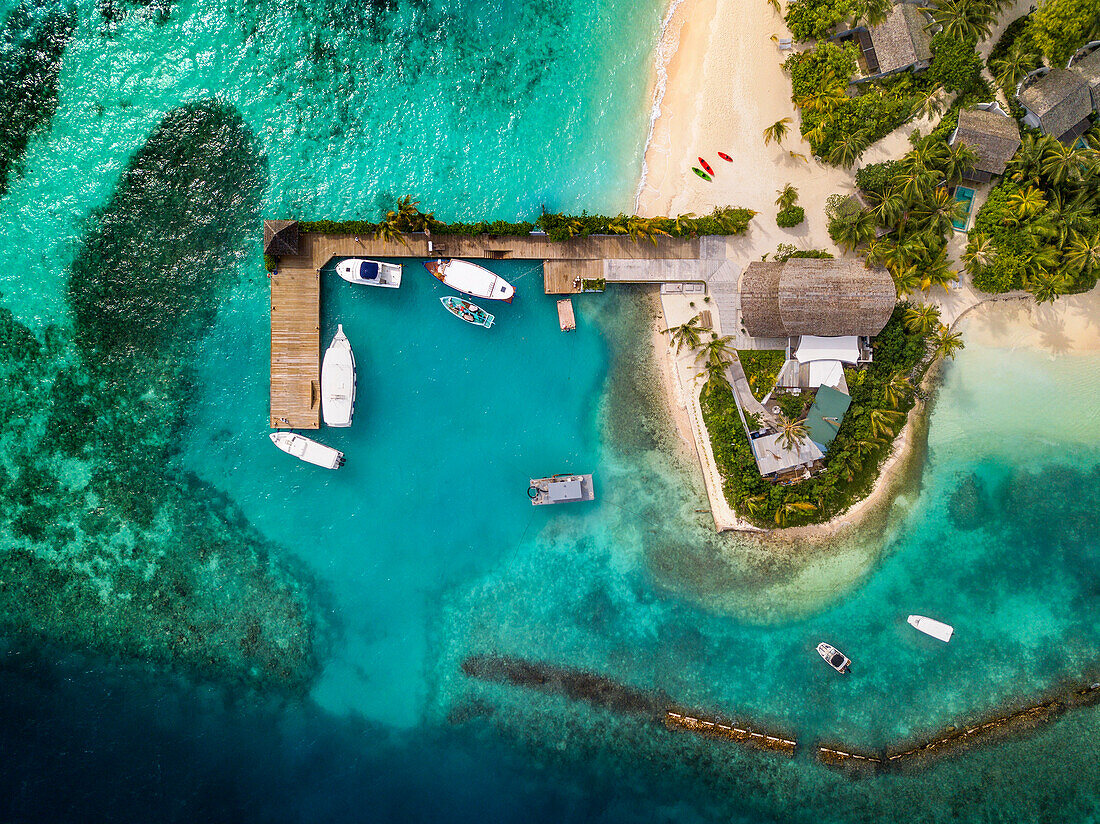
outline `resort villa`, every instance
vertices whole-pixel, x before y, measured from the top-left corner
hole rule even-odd
[[[950,145],[965,144],[977,153],[978,159],[974,166],[964,171],[963,178],[974,183],[988,183],[993,177],[1002,175],[1008,162],[1022,144],[1017,121],[1002,110],[996,103],[987,103],[960,112],[957,126],[949,141]]]
[[[1038,69],[1022,82],[1016,97],[1025,110],[1024,123],[1068,144],[1088,130],[1093,113],[1100,111],[1100,47],[1075,57],[1066,69]]]
[[[879,333],[891,317],[898,296],[890,273],[882,267],[867,267],[861,260],[791,259],[785,262],[751,262],[740,278],[743,326],[750,336],[769,339],[788,338],[787,358],[777,377],[775,389],[764,399],[761,426],[748,434],[760,474],[783,483],[804,479],[823,467],[824,454],[834,438],[850,403],[843,367],[869,363],[872,357],[869,339]],[[782,434],[781,406],[771,404],[779,394],[814,397],[803,423],[808,436],[790,442]],[[734,391],[740,405],[751,406],[743,392]]]
[[[862,76],[852,82],[863,82],[907,70],[919,71],[928,68],[931,63],[931,35],[928,29],[931,20],[919,5],[907,2],[894,4],[883,23],[869,27],[862,26],[839,33],[833,39],[842,42],[855,42],[860,48],[859,64]]]

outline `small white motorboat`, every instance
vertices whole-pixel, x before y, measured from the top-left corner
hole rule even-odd
[[[442,259],[435,261],[428,261],[424,263],[425,268],[446,285],[458,291],[478,298],[511,301],[515,293],[514,287],[505,280],[489,270],[465,260],[449,259]]]
[[[321,375],[322,413],[325,424],[334,427],[347,427],[351,426],[356,390],[355,361],[349,341],[343,332],[342,325],[338,325],[338,330],[324,356]]]
[[[919,631],[946,643],[949,642],[953,634],[953,627],[937,620],[925,616],[917,615],[908,615],[907,622],[912,626]]]
[[[337,274],[346,281],[355,284],[393,288],[399,288],[401,282],[402,268],[400,264],[386,263],[368,259],[350,258],[339,262],[336,267]]]
[[[824,642],[818,644],[817,651],[826,662],[838,672],[842,674],[846,674],[850,671],[851,660],[841,653],[834,647]]]
[[[344,465],[344,454],[336,449],[324,445],[304,436],[292,432],[281,431],[270,433],[270,439],[281,450],[305,462],[327,469],[337,469]]]

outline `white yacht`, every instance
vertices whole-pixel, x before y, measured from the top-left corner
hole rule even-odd
[[[847,674],[850,669],[851,661],[834,647],[824,642],[818,644],[817,651],[822,658],[833,668],[838,672],[842,674]]]
[[[336,449],[324,445],[304,436],[292,432],[278,431],[270,434],[270,439],[281,450],[305,462],[328,469],[337,469],[344,465],[344,454]]]
[[[339,262],[336,267],[337,274],[344,280],[355,284],[393,288],[399,288],[401,282],[402,268],[400,264],[386,263],[368,259],[350,258]]]
[[[425,268],[446,285],[458,291],[478,298],[500,300],[511,302],[516,290],[511,284],[488,269],[464,260],[450,259],[441,259],[436,261],[428,261],[424,263]]]
[[[356,390],[355,361],[350,344],[340,324],[338,330],[324,356],[321,375],[322,415],[326,425],[334,427],[347,427],[351,426]]]
[[[925,616],[917,615],[908,615],[907,622],[912,626],[919,631],[946,643],[949,642],[953,634],[953,627],[937,620]]]

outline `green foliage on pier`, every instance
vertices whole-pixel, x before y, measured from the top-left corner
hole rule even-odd
[[[525,222],[488,221],[447,223],[437,219],[433,212],[420,212],[419,203],[405,196],[380,222],[360,221],[302,221],[299,228],[304,231],[367,236],[398,240],[403,234],[428,232],[433,236],[467,236],[486,235],[504,237],[526,237],[537,230],[545,233],[548,240],[557,242],[594,235],[625,235],[636,241],[647,240],[655,243],[660,236],[683,237],[743,234],[754,214],[753,210],[728,207],[717,208],[709,215],[698,217],[692,214],[675,217],[608,216],[587,214],[575,215],[544,212],[535,223]]]
[[[50,3],[45,0],[25,0],[9,13],[0,32],[0,197],[7,191],[9,176],[23,155],[32,134],[49,123],[57,107],[58,77],[62,57],[76,23],[75,10],[64,3]]]
[[[169,112],[128,164],[109,203],[90,219],[67,284],[74,322],[72,330],[49,329],[42,344],[3,309],[0,316],[0,438],[0,632],[169,665],[197,675],[297,690],[306,688],[316,672],[318,625],[308,578],[295,569],[250,524],[223,493],[172,468],[193,388],[190,367],[194,344],[209,330],[229,284],[226,273],[236,271],[247,255],[247,236],[259,219],[267,165],[257,140],[233,108],[208,99]]]
[[[874,362],[862,368],[844,368],[852,403],[826,453],[824,471],[810,479],[788,486],[774,484],[760,475],[730,387],[723,385],[700,395],[701,409],[727,499],[738,515],[759,526],[769,528],[823,522],[847,509],[870,491],[906,415],[916,402],[913,387],[917,385],[931,359],[934,330],[907,330],[905,323],[907,304],[899,304],[882,332],[874,340]],[[804,405],[806,394],[795,396]]]

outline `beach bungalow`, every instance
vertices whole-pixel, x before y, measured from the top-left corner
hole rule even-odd
[[[920,71],[931,66],[931,34],[928,29],[932,19],[917,5],[906,1],[894,5],[882,24],[869,27],[860,26],[837,34],[833,39],[839,42],[854,42],[860,49],[859,62],[862,76],[853,82],[864,82],[905,70]]]
[[[884,267],[866,265],[859,259],[793,259],[786,261],[753,261],[743,270],[739,282],[742,322],[748,336],[766,338],[791,338],[805,335],[819,337],[873,337],[879,333],[891,317],[897,298],[893,279]]]
[[[777,433],[755,438],[750,441],[759,472],[763,477],[776,481],[793,481],[808,478],[815,471],[823,467],[823,451],[809,438],[797,441],[789,449],[782,441],[782,436]]]
[[[1090,90],[1092,108],[1094,112],[1100,112],[1100,41],[1096,41],[1083,49],[1071,60],[1068,68],[1082,77]]]
[[[1059,69],[1039,70],[1023,83],[1016,97],[1025,111],[1024,123],[1065,143],[1071,143],[1090,127],[1090,117],[1094,110],[1092,93],[1084,75],[1085,69]]]
[[[963,172],[964,179],[977,183],[988,183],[992,177],[1002,175],[1008,162],[1020,147],[1021,139],[1017,122],[994,103],[980,104],[975,109],[967,109],[960,112],[957,126],[950,140],[950,145],[965,144],[977,153],[978,160],[975,166]]]

